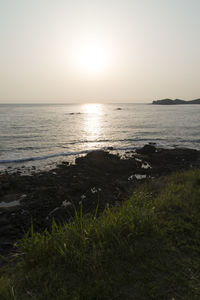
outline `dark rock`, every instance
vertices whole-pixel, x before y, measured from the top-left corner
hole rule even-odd
[[[119,160],[120,159],[118,156],[111,154],[108,152],[100,150],[96,150],[98,151],[93,151],[89,153],[84,157],[80,157],[75,160],[75,162],[77,165],[86,164],[90,166],[102,168],[104,168],[106,169],[108,165],[109,163],[109,165]]]
[[[64,161],[63,160],[62,165],[69,165],[69,162],[68,161]]]
[[[0,217],[0,228],[3,227],[3,226],[8,224],[8,219],[6,214],[1,214]]]
[[[156,147],[152,145],[148,144],[149,145],[145,145],[143,148],[139,149],[136,150],[137,153],[145,155],[147,154],[151,154],[156,152]]]
[[[149,142],[149,145],[156,145],[156,142]]]

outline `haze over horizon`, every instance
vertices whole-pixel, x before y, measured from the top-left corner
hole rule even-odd
[[[117,102],[150,102],[157,99],[168,98],[180,98],[186,100],[200,98],[199,70],[200,66],[200,37],[199,33],[200,23],[200,0],[194,0],[75,0],[71,1],[36,0],[32,1],[22,0],[0,0],[0,80],[1,84],[0,95],[0,103],[28,103],[37,102],[41,103],[60,102],[70,103],[77,102],[100,102],[104,103]]]

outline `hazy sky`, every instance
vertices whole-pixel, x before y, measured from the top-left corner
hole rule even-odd
[[[189,99],[200,97],[200,0],[0,0],[0,102],[72,102],[146,102],[165,97]]]

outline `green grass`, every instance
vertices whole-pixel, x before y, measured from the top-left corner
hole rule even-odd
[[[144,185],[128,200],[121,205],[114,208],[107,208],[100,217],[78,214],[74,223],[61,226],[53,225],[51,234],[46,231],[42,234],[36,233],[31,228],[31,237],[26,236],[19,243],[19,259],[15,267],[1,269],[0,288],[0,299],[5,300],[9,299],[22,300],[30,299],[41,300],[62,300],[66,299],[75,300],[137,299],[200,299],[200,170],[174,174],[167,178],[160,179],[148,185]]]

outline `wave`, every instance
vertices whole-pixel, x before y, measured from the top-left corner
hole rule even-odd
[[[102,148],[98,148],[86,150],[69,152],[64,152],[46,155],[33,157],[29,157],[16,159],[8,159],[0,160],[0,164],[19,163],[27,162],[32,161],[46,160],[47,159],[59,157],[74,156],[79,155],[86,154],[93,151],[103,150],[106,151],[106,150],[113,151],[128,151],[136,149],[140,147],[112,147],[112,150],[111,147],[104,147]]]
[[[181,140],[181,142],[185,142],[196,143],[200,143],[200,139],[192,139],[190,140]]]
[[[4,153],[17,151],[29,151],[34,150],[32,151],[39,150],[43,150],[49,148],[47,147],[40,147],[34,146],[30,147],[32,146],[28,146],[26,147],[19,147],[13,148],[15,147],[8,149],[1,149],[0,147],[0,152]]]
[[[78,141],[74,141],[67,143],[66,144],[66,145],[90,143],[107,143],[107,146],[79,151],[76,151],[62,152],[50,154],[38,156],[25,157],[21,158],[11,159],[6,159],[0,160],[0,164],[21,163],[32,161],[46,160],[49,159],[59,157],[76,156],[86,154],[92,151],[102,150],[117,151],[133,151],[139,148],[143,145],[147,143],[152,143],[156,145],[156,147],[166,148],[173,148],[181,146],[179,143],[174,144],[172,141],[167,143],[166,144],[166,139],[158,138],[151,139],[143,138],[131,138],[127,139],[123,139],[113,140],[109,139],[101,140],[92,140]],[[117,142],[120,143],[140,142],[137,146],[135,145],[113,146],[111,145]],[[200,143],[200,139],[196,139],[191,141],[185,140],[181,140],[181,142]],[[38,147],[32,149],[32,147],[28,147],[26,148],[18,148],[18,150],[26,150],[31,149],[29,150],[34,150]],[[58,147],[63,148],[69,148],[66,146],[61,146],[61,145]],[[109,146],[108,143],[112,143]],[[140,143],[143,142],[145,143]]]
[[[156,138],[151,138],[153,139],[147,138],[131,138],[127,139],[102,139],[96,140],[83,140],[67,142],[65,147],[65,145],[60,146],[63,148],[68,148],[67,145],[83,144],[96,143],[108,143],[125,142],[142,142],[157,141],[164,140],[166,139]]]
[[[12,159],[0,160],[0,164],[13,163],[18,163],[32,161],[44,160],[46,159],[58,157],[65,156],[70,156],[77,155],[86,154],[92,151],[93,150],[87,150],[83,151],[77,151],[73,152],[59,153],[52,154],[41,156],[33,157],[29,157],[16,159]],[[98,148],[97,150],[99,150]]]
[[[31,138],[34,142],[34,139],[42,137],[38,135],[0,135],[0,138],[6,140],[20,139],[29,140],[30,143],[31,139],[30,141]]]

